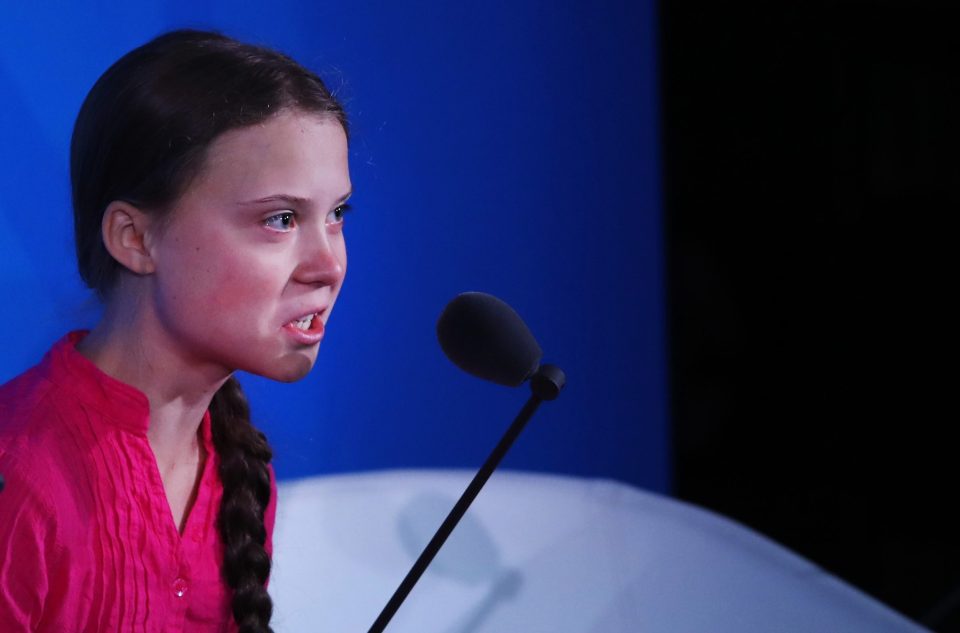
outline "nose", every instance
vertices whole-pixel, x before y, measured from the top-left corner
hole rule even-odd
[[[346,251],[342,232],[330,232],[324,228],[311,235],[303,235],[298,264],[294,271],[294,279],[298,282],[311,285],[339,287],[345,275],[346,263]]]

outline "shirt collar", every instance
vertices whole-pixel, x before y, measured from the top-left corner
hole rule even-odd
[[[84,404],[98,411],[116,425],[133,433],[145,435],[149,424],[149,400],[144,393],[132,386],[114,378],[105,373],[76,349],[76,345],[88,334],[86,330],[71,331],[56,343],[47,355],[46,363],[50,370],[50,379],[70,392]],[[200,434],[205,448],[211,453],[212,441],[209,410],[204,414]]]

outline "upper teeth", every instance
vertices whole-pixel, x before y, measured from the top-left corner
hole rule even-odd
[[[303,318],[293,322],[294,326],[302,330],[308,330],[310,327],[313,319],[315,315],[311,314]]]

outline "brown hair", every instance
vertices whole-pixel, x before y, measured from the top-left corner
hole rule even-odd
[[[75,124],[71,146],[71,174],[77,260],[81,278],[103,298],[108,296],[123,268],[105,249],[101,233],[102,214],[112,201],[123,200],[151,213],[165,214],[182,194],[203,165],[208,146],[223,132],[260,123],[281,110],[293,108],[334,118],[347,130],[344,110],[316,75],[277,51],[242,43],[216,33],[180,29],[160,36],[123,56],[101,76],[85,99]],[[232,611],[241,633],[267,632],[273,604],[265,588],[271,564],[265,548],[264,512],[271,494],[269,463],[273,456],[265,437],[251,424],[249,408],[238,381],[232,377],[216,392],[210,407],[214,443],[220,462],[219,471],[224,490],[217,524],[225,547],[223,571],[226,583],[233,590]]]

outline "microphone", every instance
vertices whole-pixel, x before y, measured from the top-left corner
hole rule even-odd
[[[536,340],[519,315],[506,303],[494,296],[479,292],[467,292],[459,295],[448,304],[439,317],[436,329],[439,343],[443,351],[453,363],[471,375],[506,386],[517,387],[538,370],[542,352]]]
[[[466,292],[455,297],[442,312],[437,322],[437,336],[442,349],[452,362],[469,374],[506,386],[518,386],[529,379],[531,387],[531,396],[423,551],[367,633],[381,633],[445,542],[542,401],[556,399],[565,384],[565,375],[557,366],[540,364],[542,351],[532,334],[518,314],[506,303],[491,295],[478,292]]]

